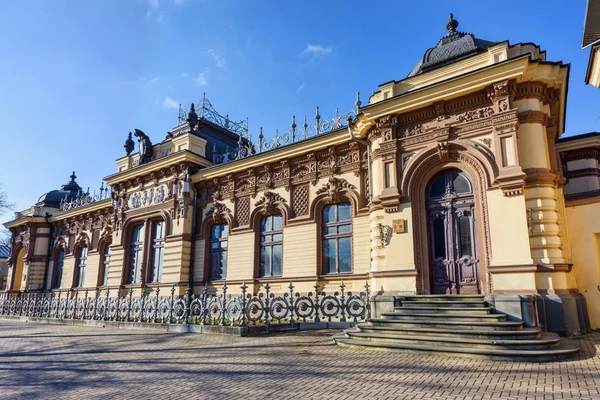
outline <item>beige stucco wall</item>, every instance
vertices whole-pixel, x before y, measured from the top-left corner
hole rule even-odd
[[[600,202],[591,204],[567,207],[566,209],[567,217],[567,224],[571,240],[570,245],[572,251],[573,263],[573,269],[579,291],[585,296],[592,329],[596,329],[600,328]]]

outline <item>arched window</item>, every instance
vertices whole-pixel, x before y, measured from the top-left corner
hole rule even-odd
[[[104,250],[102,256],[100,270],[99,285],[103,286],[107,285],[108,276],[108,272],[110,260],[110,256],[111,244],[107,242],[104,246]]]
[[[211,227],[209,254],[209,280],[217,280],[226,278],[227,253],[228,241],[228,224],[216,224]]]
[[[64,262],[64,258],[65,254],[63,249],[60,249],[56,254],[54,262],[54,265],[51,285],[51,289],[56,289],[60,288],[62,279],[63,270]]]
[[[127,281],[128,284],[138,283],[141,279],[141,268],[143,248],[144,226],[143,224],[139,224],[134,226],[131,232],[129,248],[129,261]]]
[[[85,280],[85,273],[87,260],[88,248],[86,247],[80,247],[78,250],[77,259],[74,277],[74,285],[72,286],[79,287],[83,287]]]
[[[323,210],[322,221],[322,257],[323,261],[322,265],[324,274],[343,273],[351,272],[352,268],[352,235],[351,206],[349,202],[325,206]]]
[[[456,169],[447,169],[449,170],[444,170],[436,174],[431,180],[427,194],[428,199],[435,199],[444,198],[448,196],[455,195],[468,194],[472,193],[472,186],[468,178],[464,174],[464,173]]]
[[[260,229],[260,254],[259,277],[282,276],[282,242],[283,237],[282,214],[264,216],[261,220]]]
[[[163,270],[164,247],[165,243],[165,222],[162,220],[152,222],[152,267],[150,271],[150,282],[160,282],[162,278]]]

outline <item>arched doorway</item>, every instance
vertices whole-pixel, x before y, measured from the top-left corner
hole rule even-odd
[[[441,171],[431,178],[426,190],[426,198],[429,264],[432,294],[476,294],[481,293],[479,274],[479,261],[477,255],[477,248],[475,226],[475,206],[473,184],[465,173],[457,169],[447,169]]]
[[[12,277],[11,286],[11,290],[16,291],[21,290],[21,285],[23,277],[24,261],[24,250],[22,246],[18,252],[17,251],[16,257],[14,263],[14,269]]]

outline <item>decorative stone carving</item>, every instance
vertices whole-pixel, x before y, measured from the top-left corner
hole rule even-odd
[[[438,142],[437,145],[437,153],[440,160],[447,160],[449,159],[449,155],[448,144],[445,142]]]
[[[484,107],[473,110],[467,111],[457,117],[460,122],[467,122],[491,116],[494,112],[492,107]]]
[[[262,208],[264,214],[272,214],[277,212],[277,203],[284,203],[287,201],[278,194],[274,192],[269,191],[265,191],[262,197],[255,203],[255,207]]]
[[[215,202],[211,207],[205,214],[207,216],[212,216],[213,221],[217,223],[227,223],[226,216],[231,213],[231,210],[221,202]]]
[[[316,193],[317,195],[325,193],[327,194],[327,199],[329,203],[335,203],[340,202],[343,195],[343,190],[348,189],[356,189],[355,186],[343,179],[334,177],[330,177],[327,183],[322,186]]]
[[[250,220],[250,200],[249,196],[245,196],[236,200],[235,204],[236,208],[236,215],[235,213],[237,224],[241,226],[245,226],[249,224]]]

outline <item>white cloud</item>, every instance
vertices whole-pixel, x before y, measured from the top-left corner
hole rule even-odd
[[[206,53],[213,58],[214,64],[215,62],[216,67],[223,69],[227,69],[227,62],[225,58],[213,49],[209,49]]]
[[[163,79],[163,78],[159,76],[160,77],[155,77],[149,80],[148,83],[153,84],[157,83],[158,82]]]
[[[189,74],[186,72],[185,72],[181,74],[182,78],[186,78],[185,79],[189,78]]]
[[[329,47],[323,47],[322,45],[318,45],[308,44],[306,48],[303,53],[306,54],[310,55],[314,58],[318,57],[322,58],[326,55],[331,53],[333,48]]]
[[[198,74],[197,78],[194,80],[198,86],[204,86],[208,85],[208,75],[210,72],[210,70],[207,66],[203,71]]]
[[[296,91],[298,95],[302,90],[303,90],[305,86],[305,82],[303,82],[297,89]]]
[[[166,96],[163,102],[163,108],[168,109],[166,110],[175,109],[179,109],[179,103],[171,98],[167,96]]]

